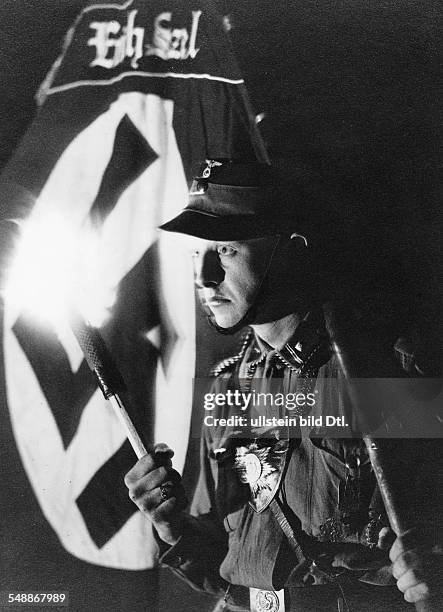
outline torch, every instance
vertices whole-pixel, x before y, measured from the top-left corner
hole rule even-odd
[[[88,322],[93,319],[98,325],[107,318],[109,307],[115,299],[113,285],[104,273],[108,268],[100,247],[99,236],[91,228],[83,227],[76,231],[59,212],[53,213],[15,223],[19,230],[15,238],[16,243],[6,276],[4,294],[16,312],[31,306],[31,311],[36,318],[50,321],[52,326],[59,331],[70,327],[90,368],[96,376],[100,389],[115,411],[138,458],[146,454],[147,450],[131,419],[120,395],[126,388],[123,378],[97,327]]]
[[[367,413],[367,410],[362,410],[362,401],[358,387],[353,384],[353,378],[362,374],[358,371],[362,364],[362,357],[355,344],[337,322],[337,307],[330,303],[324,306],[326,324],[332,346],[346,381],[352,407],[363,431],[370,430],[378,420],[377,415]],[[393,473],[384,440],[376,439],[366,433],[363,438],[380,491],[391,528],[398,537],[404,534],[411,526],[402,511],[400,492]],[[429,599],[415,603],[417,612],[437,612],[437,608]]]
[[[128,413],[119,394],[126,390],[126,386],[122,376],[98,329],[89,324],[77,313],[71,312],[70,321],[71,328],[78,343],[90,368],[95,375],[101,390],[106,400],[110,402],[126,433],[128,439],[138,459],[148,452]]]

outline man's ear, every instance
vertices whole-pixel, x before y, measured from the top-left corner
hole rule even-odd
[[[290,240],[294,241],[297,247],[301,247],[305,248],[308,247],[308,241],[306,237],[302,235],[295,232],[290,235]]]

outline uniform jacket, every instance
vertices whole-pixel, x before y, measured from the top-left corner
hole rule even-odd
[[[239,353],[215,367],[211,392],[220,393],[238,389],[250,393],[255,384],[263,391],[270,389],[284,393],[315,392],[315,405],[289,411],[290,416],[342,416],[347,424],[346,430],[311,426],[295,427],[258,427],[252,432],[235,424],[203,427],[200,475],[184,534],[177,544],[163,554],[162,561],[195,587],[214,593],[224,591],[228,584],[276,590],[289,585],[309,588],[335,579],[336,574],[329,564],[335,553],[346,547],[370,559],[380,530],[387,522],[382,503],[363,441],[354,435],[358,428],[344,385],[341,371],[329,345],[321,314],[310,314],[295,330],[290,340],[277,352],[251,332],[247,334]],[[287,538],[269,507],[258,513],[252,507],[250,486],[239,479],[238,448],[249,448],[254,443],[272,449],[278,440],[291,438],[276,495],[303,546],[308,550],[308,562],[300,563],[289,546]],[[353,579],[376,585],[394,585],[387,556],[377,569],[352,572]],[[413,372],[416,366],[413,353],[408,353],[400,340],[391,349],[404,371]],[[231,406],[222,406],[213,417],[224,418],[245,412]],[[380,413],[377,418],[386,421],[386,415]]]

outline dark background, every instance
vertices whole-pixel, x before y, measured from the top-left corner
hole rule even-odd
[[[362,262],[369,257],[375,242],[382,241],[402,267],[410,283],[401,296],[406,302],[411,291],[424,303],[439,307],[441,279],[441,98],[441,3],[409,1],[292,1],[244,0],[219,3],[231,15],[233,43],[256,113],[266,113],[260,127],[272,157],[296,158],[299,165],[312,173],[312,214],[324,219],[325,225],[338,218],[344,233],[356,222],[361,232],[353,238]],[[132,610],[205,610],[208,605],[184,586],[162,575],[159,605],[152,597],[155,573],[131,573],[121,583],[117,571],[103,570],[73,559],[62,550],[31,494],[16,451],[12,446],[4,397],[0,397],[3,412],[1,442],[3,484],[1,498],[3,522],[2,547],[2,573],[10,577],[6,588],[60,588],[67,583],[76,595],[76,610],[125,610],[126,593],[132,592]],[[80,9],[88,3],[84,0],[2,0],[0,7],[0,167],[9,159],[36,112],[34,94],[60,50],[62,37]],[[208,356],[202,355],[199,364],[207,363]],[[388,261],[385,278],[390,281]]]

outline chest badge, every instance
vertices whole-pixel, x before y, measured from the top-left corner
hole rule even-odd
[[[235,459],[235,469],[241,482],[249,485],[250,491],[250,499],[249,503],[256,512],[262,512],[269,504],[277,492],[280,484],[284,469],[289,444],[289,440],[280,440],[272,445],[260,445],[255,441],[249,445],[237,447]],[[271,441],[266,440],[267,444]]]

